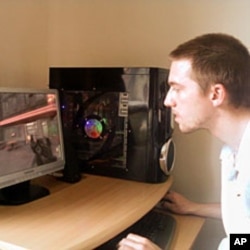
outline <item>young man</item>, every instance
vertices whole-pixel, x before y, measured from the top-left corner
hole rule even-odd
[[[230,233],[250,233],[250,111],[250,56],[246,47],[238,40],[231,36],[224,34],[205,34],[182,44],[170,53],[171,64],[169,78],[170,89],[165,99],[164,104],[172,109],[175,119],[183,133],[188,133],[201,129],[205,129],[225,143],[221,153],[222,182],[221,199],[221,213],[227,237]],[[197,204],[186,199],[178,193],[171,192],[164,197],[170,202],[165,202],[164,206],[177,213],[216,217],[220,217],[220,204]],[[160,249],[147,239],[139,236],[130,234],[120,242],[119,249]],[[221,241],[219,249],[229,249],[229,242],[227,238]]]

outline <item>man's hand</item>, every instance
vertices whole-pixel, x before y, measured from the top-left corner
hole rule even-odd
[[[221,219],[221,207],[219,203],[200,203],[194,202],[186,198],[182,195],[178,193],[173,191],[169,191],[164,197],[162,202],[162,206],[172,212],[177,214],[188,215],[194,215],[198,216],[214,218]]]
[[[163,207],[168,209],[169,210],[174,213],[186,215],[184,214],[193,214],[193,211],[196,205],[197,204],[189,200],[182,195],[178,193],[173,191],[169,191],[164,197],[162,205],[163,205]]]
[[[118,250],[161,250],[159,247],[148,239],[144,237],[130,233],[130,234],[127,235],[127,237],[121,240],[118,245]]]

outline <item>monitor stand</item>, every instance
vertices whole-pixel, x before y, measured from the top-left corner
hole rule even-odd
[[[49,190],[46,188],[41,186],[35,185],[30,183],[30,181],[26,181],[24,182],[0,189],[0,205],[19,205],[30,202],[32,201],[43,197],[49,195]]]

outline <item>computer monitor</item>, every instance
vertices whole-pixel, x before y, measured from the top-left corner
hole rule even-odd
[[[38,90],[32,89],[0,88],[0,204],[15,205],[22,204],[39,198],[49,194],[49,191],[44,187],[31,184],[32,179],[64,169],[65,161],[59,104],[59,100],[57,90],[50,89]]]

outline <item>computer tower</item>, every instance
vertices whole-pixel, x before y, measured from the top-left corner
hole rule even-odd
[[[59,89],[61,108],[62,124],[66,137],[65,146],[70,148],[66,157],[66,173],[74,176],[70,167],[77,171],[120,178],[143,182],[156,183],[165,181],[173,169],[175,154],[174,144],[171,137],[173,130],[171,119],[171,110],[163,105],[168,88],[167,82],[168,70],[161,68],[118,67],[114,68],[95,68],[51,67],[49,73],[49,87]],[[77,158],[77,166],[67,165],[67,161],[72,162]]]

